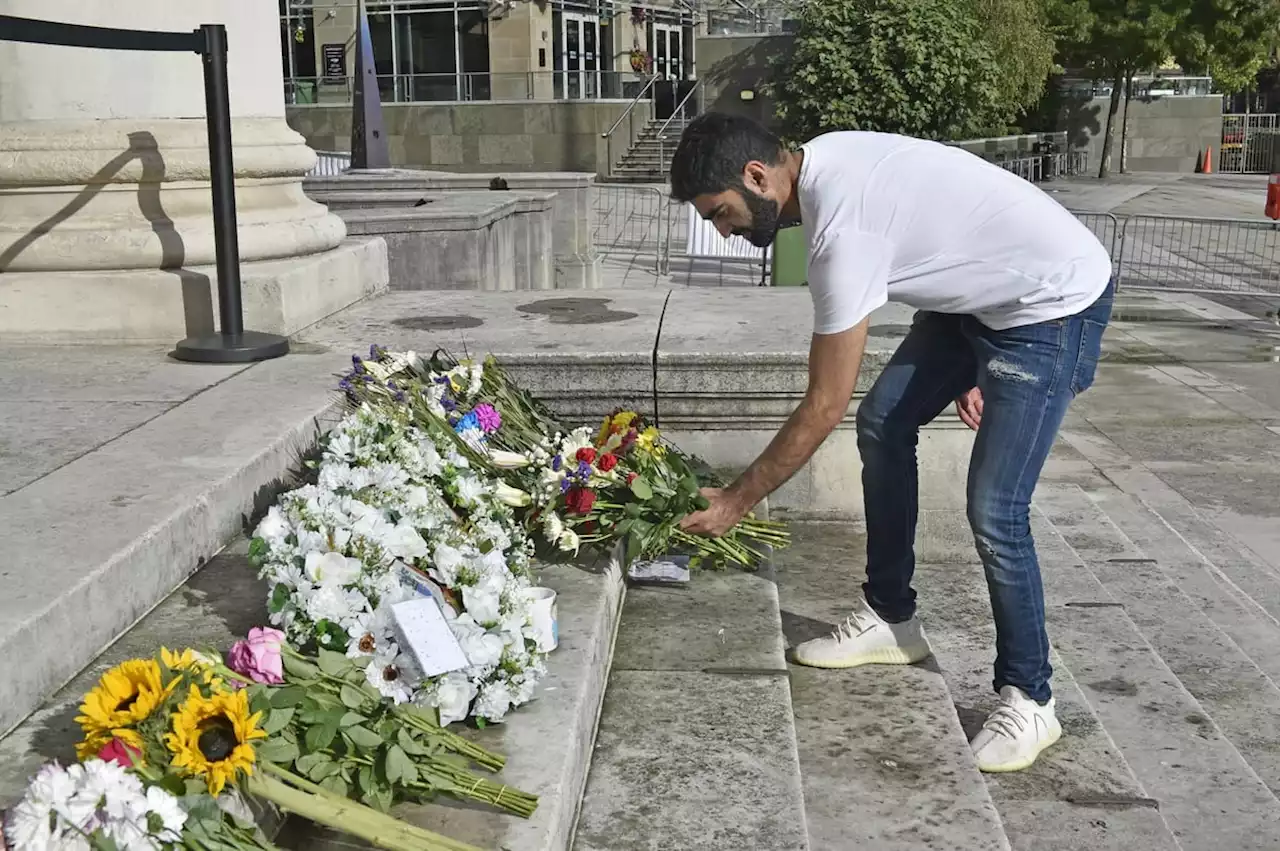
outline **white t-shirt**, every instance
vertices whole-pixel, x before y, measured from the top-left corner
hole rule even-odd
[[[852,328],[889,299],[934,312],[972,315],[990,328],[1001,330],[1069,316],[1091,305],[1105,289],[1112,272],[1107,250],[1077,218],[1033,184],[962,149],[896,135],[864,132],[835,132],[818,137],[802,147],[804,155],[798,185],[802,222],[808,242],[808,279],[815,312],[814,333],[831,334]]]

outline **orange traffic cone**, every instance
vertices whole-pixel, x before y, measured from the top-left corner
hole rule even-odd
[[[1211,145],[1206,150],[1204,161],[1203,174],[1213,174],[1213,160],[1212,162],[1213,150]]]
[[[1195,166],[1194,173],[1198,174],[1203,173],[1204,167],[1204,152],[1198,152]]]
[[[1265,215],[1270,218],[1280,220],[1280,174],[1271,174],[1268,184],[1265,209]]]

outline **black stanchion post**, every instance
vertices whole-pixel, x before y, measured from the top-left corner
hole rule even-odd
[[[204,72],[219,307],[220,333],[188,338],[177,344],[173,356],[181,360],[210,363],[245,363],[277,357],[289,353],[289,340],[284,336],[244,330],[236,212],[227,62],[227,42],[225,25],[205,24],[199,31]]]

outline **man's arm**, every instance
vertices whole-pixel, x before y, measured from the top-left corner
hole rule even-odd
[[[813,334],[810,350],[808,386],[804,398],[765,450],[728,489],[706,493],[711,502],[709,509],[689,515],[682,524],[687,531],[714,536],[723,535],[757,504],[793,476],[844,418],[855,387],[865,347],[869,320],[865,319],[851,329],[828,335]]]

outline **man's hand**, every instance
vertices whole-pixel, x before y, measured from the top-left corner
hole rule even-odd
[[[957,398],[955,403],[961,420],[972,429],[976,431],[980,428],[983,409],[983,398],[979,388],[974,387]]]
[[[730,491],[717,488],[702,488],[701,493],[710,503],[708,508],[688,515],[681,522],[680,527],[688,532],[709,537],[719,537],[724,535],[746,516],[751,507],[743,507],[740,499]]]

